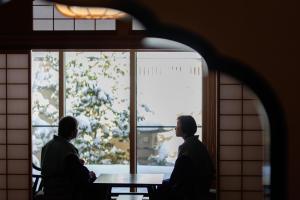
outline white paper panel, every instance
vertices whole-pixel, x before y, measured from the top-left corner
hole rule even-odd
[[[0,68],[6,68],[6,54],[0,54]]]
[[[10,159],[28,159],[28,149],[29,149],[28,145],[7,145],[8,157]]]
[[[8,188],[11,189],[28,189],[29,187],[29,179],[28,181],[29,176],[27,175],[8,175]]]
[[[241,85],[221,85],[220,88],[220,99],[241,99],[242,97],[242,89]]]
[[[33,20],[33,30],[41,30],[39,31],[46,30],[44,31],[49,30],[53,30],[53,20]]]
[[[28,98],[28,85],[8,85],[7,88],[7,94],[8,98]]]
[[[0,160],[0,174],[6,174],[6,160]]]
[[[242,124],[240,123],[242,123],[241,116],[220,116],[220,129],[223,130],[240,130],[242,128]]]
[[[7,117],[8,122],[7,123],[8,129],[26,129],[30,128],[28,126],[28,115],[8,115]]]
[[[221,146],[220,149],[220,160],[240,160],[241,158],[241,147],[239,146]]]
[[[243,189],[246,190],[262,190],[263,188],[262,180],[261,177],[243,177]]]
[[[33,3],[33,5],[52,5],[54,4],[50,2],[45,0],[34,0]]]
[[[242,166],[240,161],[220,161],[219,165],[220,169],[220,175],[241,175],[241,170]]]
[[[243,98],[246,99],[257,99],[257,97],[254,93],[253,91],[246,87],[244,87],[243,92]]]
[[[8,200],[29,200],[29,190],[9,190],[8,193]]]
[[[7,113],[12,114],[28,114],[29,111],[28,106],[28,100],[9,100],[7,103],[8,107],[7,105]]]
[[[96,20],[96,30],[116,30],[116,20]]]
[[[259,116],[244,116],[243,121],[243,128],[247,130],[261,130],[262,128],[261,120]]]
[[[12,70],[13,69],[9,70],[6,71],[8,71],[7,74],[7,83],[28,83],[28,70],[26,69],[16,69]]]
[[[0,129],[2,129],[6,128],[6,115],[0,115]]]
[[[263,160],[263,156],[264,152],[263,151],[263,147],[261,146],[244,146],[243,149],[243,159],[246,160]]]
[[[221,73],[220,76],[220,84],[240,84],[240,82],[232,77],[223,73]]]
[[[53,6],[33,6],[33,18],[53,18]]]
[[[29,68],[29,64],[28,66],[29,61],[28,54],[8,54],[7,57],[7,67],[10,68]]]
[[[6,190],[1,190],[0,188],[0,199],[2,200],[6,200]]]
[[[6,114],[6,100],[0,100],[0,114]]]
[[[243,103],[243,113],[246,114],[259,114],[258,101],[254,100],[244,100]]]
[[[6,159],[6,145],[0,145],[0,159]]]
[[[5,189],[6,187],[6,175],[0,175],[0,189]]]
[[[241,143],[241,132],[239,131],[220,131],[220,145],[240,145]]]
[[[66,19],[68,20],[54,20],[54,30],[74,30],[74,20],[70,19]]]
[[[242,112],[242,101],[240,100],[221,100],[220,103],[220,114],[241,114]]]
[[[6,98],[6,86],[4,85],[0,85],[0,98]]]
[[[5,84],[6,82],[6,69],[0,69],[0,84]]]
[[[264,197],[264,193],[262,192],[244,192],[243,195],[243,200],[261,200],[265,199]]]
[[[263,145],[263,132],[259,131],[244,131],[243,134],[243,144],[246,145]]]
[[[246,175],[257,175],[262,176],[262,172],[263,162],[261,161],[244,161],[243,164],[243,174]]]
[[[28,130],[8,130],[7,133],[7,139],[8,144],[28,144],[29,132]]]
[[[223,200],[241,200],[241,192],[225,192],[222,191],[218,194],[220,195],[220,199]]]
[[[95,28],[95,20],[80,20],[76,19],[75,22],[75,30],[94,30]]]
[[[0,144],[6,144],[6,130],[0,130]]]
[[[29,170],[29,165],[27,160],[8,160],[8,174],[28,174]]]
[[[57,19],[70,19],[70,17],[65,16],[60,13],[56,8],[55,6],[54,9],[54,18]]]
[[[220,189],[223,190],[240,190],[241,188],[241,177],[227,177],[221,176],[219,180],[220,182]]]

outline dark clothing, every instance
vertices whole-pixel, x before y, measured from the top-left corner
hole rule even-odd
[[[90,179],[89,170],[84,166],[80,162],[78,155],[78,150],[70,143],[65,139],[59,136],[53,136],[55,137],[42,148],[41,165],[41,172],[44,178],[44,191],[46,199],[59,199],[74,200],[85,199],[84,197],[88,194],[91,187],[92,180]]]
[[[42,149],[41,157],[41,161],[42,175],[47,178],[48,177],[60,177],[64,175],[66,166],[65,165],[65,158],[70,155],[74,155],[74,156],[78,157],[78,150],[70,143],[65,139],[63,137],[57,136],[55,135],[53,139],[46,144]]]
[[[186,138],[184,143],[183,144],[179,146],[178,157],[184,155],[191,159],[191,161],[196,169],[197,169],[197,174],[201,177],[212,177],[214,173],[214,168],[212,160],[206,147],[198,138],[198,136],[191,136],[187,138]]]
[[[170,179],[164,181],[162,186],[158,190],[158,199],[163,200],[200,200],[207,199],[208,193],[209,195],[209,190],[214,171],[213,164],[208,152],[205,146],[200,142],[196,136],[193,136],[186,139],[184,143],[179,147],[178,157],[175,163]]]

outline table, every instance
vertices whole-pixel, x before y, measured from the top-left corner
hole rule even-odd
[[[149,197],[150,200],[154,199],[156,187],[162,184],[163,179],[164,175],[162,174],[100,174],[100,176],[95,180],[94,184],[98,184],[107,187],[109,193],[108,198],[112,197],[111,196],[111,188],[114,187],[146,187],[148,191]]]

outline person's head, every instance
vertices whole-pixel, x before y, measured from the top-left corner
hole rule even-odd
[[[68,140],[69,140],[73,139],[77,137],[78,129],[78,124],[77,119],[71,116],[67,116],[62,118],[61,118],[59,122],[58,131],[58,135]]]
[[[195,135],[196,131],[197,131],[197,127],[195,119],[192,116],[188,115],[182,115],[177,118],[176,135],[177,137],[181,137],[186,138]]]

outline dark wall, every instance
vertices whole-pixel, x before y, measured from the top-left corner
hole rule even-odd
[[[15,33],[19,34],[23,33],[27,33],[32,31],[32,10],[31,6],[32,6],[31,0],[11,0],[11,1],[1,6],[0,7],[0,33]]]

